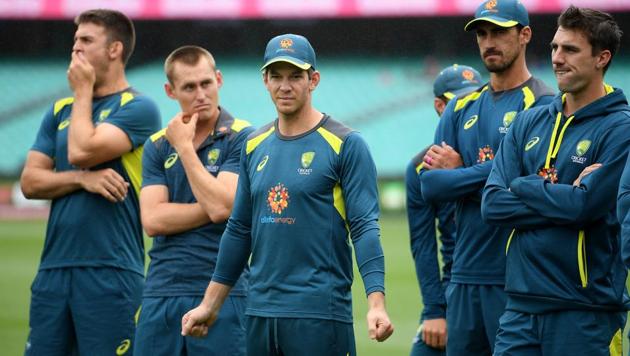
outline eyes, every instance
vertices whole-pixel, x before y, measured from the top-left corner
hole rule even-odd
[[[182,90],[187,92],[191,92],[195,91],[197,87],[197,83],[186,83],[182,88]],[[213,85],[214,81],[209,79],[203,81],[198,84],[202,89],[207,89]]]

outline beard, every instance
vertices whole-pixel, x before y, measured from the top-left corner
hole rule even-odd
[[[514,63],[516,60],[518,55],[513,55],[513,56],[503,61],[493,62],[486,62],[484,59],[484,64],[487,70],[492,73],[501,73],[505,71],[510,68]]]

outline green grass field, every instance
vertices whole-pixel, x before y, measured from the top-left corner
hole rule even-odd
[[[358,354],[362,356],[383,355],[393,356],[408,355],[411,343],[417,325],[421,302],[409,248],[406,217],[399,215],[386,215],[381,219],[382,231],[382,241],[386,259],[386,282],[388,311],[396,329],[394,335],[384,343],[377,343],[368,339],[365,320],[366,306],[363,286],[358,276],[353,287],[354,303],[355,332]],[[28,312],[30,293],[29,289],[39,261],[45,228],[45,221],[14,222],[10,221],[0,221],[0,343],[3,355],[22,355],[28,329]],[[627,354],[627,343],[624,336],[624,354]],[[355,268],[355,277],[359,275]]]

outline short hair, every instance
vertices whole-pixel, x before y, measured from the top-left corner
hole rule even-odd
[[[192,66],[198,64],[201,58],[206,58],[213,70],[216,70],[216,63],[211,53],[202,47],[191,45],[187,45],[178,48],[169,54],[164,63],[164,72],[165,72],[169,82],[172,85],[174,81],[173,72],[175,63],[180,62],[184,64]]]
[[[594,56],[604,50],[609,50],[611,54],[611,58],[604,68],[605,73],[614,56],[619,50],[622,34],[623,34],[616,22],[610,14],[596,10],[585,8],[579,8],[572,5],[558,17],[558,26],[567,29],[581,31],[586,37],[592,48],[592,55]]]
[[[125,65],[126,65],[135,47],[135,30],[132,21],[125,15],[119,11],[107,9],[92,9],[84,12],[77,16],[74,21],[77,26],[86,23],[92,23],[104,27],[108,37],[109,43],[116,41],[120,41],[123,46],[122,58]]]
[[[316,70],[312,67],[308,67],[310,68],[301,71],[305,71],[309,80],[311,79],[313,74],[315,71]],[[269,66],[268,66],[263,69],[263,74],[266,78],[269,71]]]

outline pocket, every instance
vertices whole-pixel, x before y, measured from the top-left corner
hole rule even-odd
[[[586,254],[586,250],[585,231],[581,229],[578,234],[577,253],[577,258],[579,274],[580,279],[582,288],[586,288],[588,285],[588,271]]]

